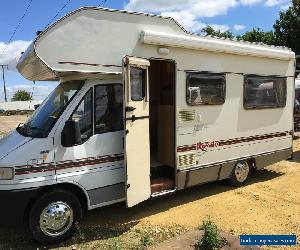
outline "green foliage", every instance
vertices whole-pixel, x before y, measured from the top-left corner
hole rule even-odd
[[[233,39],[234,37],[233,33],[229,31],[222,32],[219,30],[215,30],[212,26],[208,25],[202,29],[201,32],[203,35],[208,36],[208,35],[222,38],[226,38]]]
[[[292,6],[286,10],[280,12],[279,19],[275,21],[275,23],[273,26],[274,30],[270,31],[264,31],[259,28],[254,28],[253,30],[249,31],[242,35],[234,36],[231,31],[222,32],[219,30],[214,30],[212,26],[208,26],[202,29],[201,32],[204,35],[209,35],[218,37],[223,38],[237,38],[235,39],[240,40],[258,43],[263,43],[268,45],[283,46],[291,48],[296,54],[300,54],[300,0],[292,0]]]
[[[237,36],[237,40],[241,40],[246,41],[257,43],[263,43],[269,45],[276,45],[276,39],[274,33],[271,31],[266,32],[262,30],[259,28],[255,28],[251,31],[249,31],[245,33],[245,34],[241,36]]]
[[[289,9],[280,12],[279,19],[275,21],[275,23],[273,26],[274,30],[266,32],[258,28],[251,31],[247,32],[243,35],[236,38],[239,40],[243,40],[253,42],[261,42],[268,45],[285,46],[290,48],[297,53],[300,53],[300,0],[293,0],[292,5]]]
[[[247,41],[257,43],[263,43],[269,45],[276,45],[277,40],[275,38],[274,32],[270,31],[266,32],[262,30],[259,28],[255,28],[251,31],[246,32],[244,35],[239,35],[235,37],[232,32],[228,31],[222,32],[219,30],[214,30],[213,27],[208,25],[209,26],[207,26],[201,30],[201,34],[205,35],[206,36],[208,35],[217,37],[222,38],[232,39],[237,38],[235,39],[240,40]]]
[[[201,227],[199,227],[200,230],[204,230],[204,233],[202,239],[195,245],[195,249],[198,250],[202,249],[209,250],[215,250],[220,248],[223,244],[222,238],[220,236],[218,232],[217,226],[212,222],[210,218],[207,218],[209,219],[203,221],[203,223]]]
[[[28,101],[32,100],[32,97],[30,93],[24,90],[17,90],[19,91],[15,92],[11,100],[14,101]]]
[[[300,0],[293,0],[293,4],[292,5],[288,10],[280,12],[280,16],[278,20],[277,19],[273,27],[277,45],[286,46],[290,48],[297,53],[300,53]]]
[[[83,243],[86,242],[87,238],[86,239],[86,234],[84,230],[80,225],[77,221],[75,225],[77,229],[77,233],[74,238],[76,238],[76,241],[79,242]]]
[[[141,235],[140,244],[141,242],[141,247],[142,249],[146,249],[148,247],[153,244],[153,239],[150,234],[150,233],[145,232]]]
[[[114,240],[113,238],[113,244],[112,242],[111,249],[114,250],[122,250],[121,244],[119,240],[120,239],[115,238]]]

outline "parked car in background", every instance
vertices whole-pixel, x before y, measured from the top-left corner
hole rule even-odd
[[[294,113],[294,131],[300,131],[300,78],[296,78],[295,83],[295,96]]]
[[[4,109],[0,109],[0,114],[5,112],[5,110]]]

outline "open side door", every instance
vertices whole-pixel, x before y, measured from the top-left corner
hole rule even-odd
[[[126,196],[127,206],[131,207],[147,199],[151,196],[150,177],[150,153],[149,120],[149,91],[148,68],[151,64],[148,60],[140,58],[125,56],[123,60],[124,90],[124,113],[125,123],[124,148],[126,176]]]

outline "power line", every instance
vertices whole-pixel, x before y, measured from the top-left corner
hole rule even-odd
[[[35,87],[35,85],[36,81],[33,81],[32,91],[31,94],[31,98],[33,98]]]
[[[7,44],[7,46],[5,46],[1,53],[0,57],[3,56],[3,55],[7,48],[10,43],[14,37],[16,33],[21,25],[25,17],[26,16],[29,9],[33,1],[34,0],[29,0],[29,1],[24,13],[23,14],[20,19],[11,36]]]
[[[48,27],[59,15],[68,5],[71,1],[72,0],[67,0],[66,2],[60,9],[57,13],[49,22],[44,28],[45,30],[47,26]]]
[[[108,0],[102,0],[100,4],[97,6],[99,7],[103,6]]]
[[[37,82],[33,81],[33,85],[31,94],[30,95],[31,97],[29,103],[29,110],[31,108],[31,104],[33,99],[34,90],[35,84]]]

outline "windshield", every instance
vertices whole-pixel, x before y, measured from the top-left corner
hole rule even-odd
[[[17,131],[21,134],[25,136],[33,137],[38,138],[43,138],[47,137],[50,131],[54,125],[57,120],[70,102],[75,95],[80,89],[83,85],[85,81],[70,81],[59,84],[56,88],[44,101],[40,106],[33,114],[25,124],[18,126]]]

